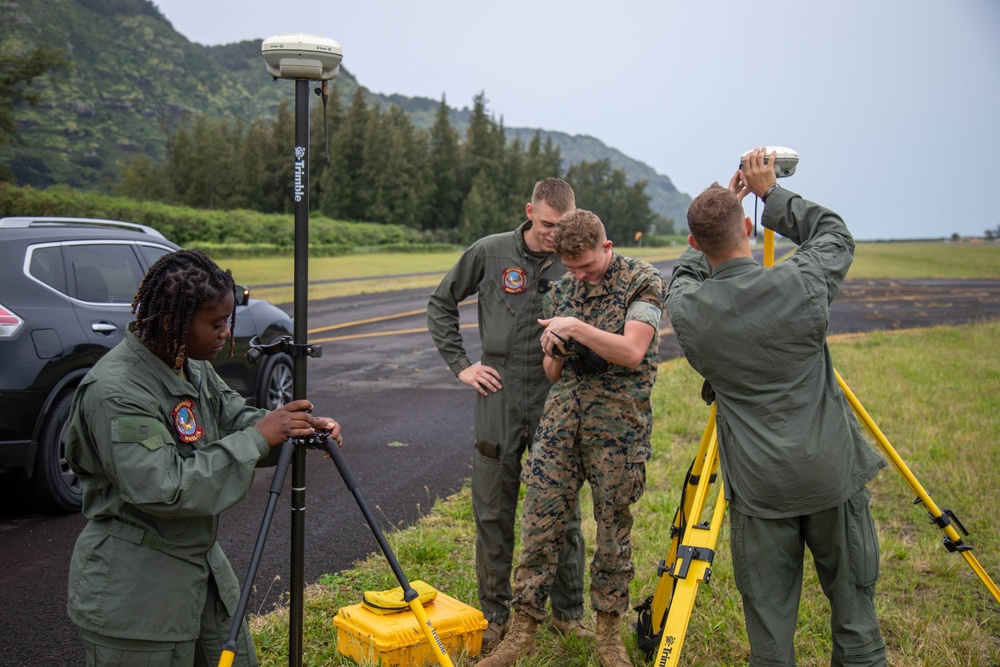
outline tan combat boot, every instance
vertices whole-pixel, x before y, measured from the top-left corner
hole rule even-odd
[[[604,667],[633,667],[621,638],[621,625],[619,616],[598,611],[597,618],[596,646],[600,664]]]
[[[565,637],[573,636],[581,640],[593,640],[595,636],[594,632],[583,623],[582,619],[572,619],[562,620],[552,616],[550,620],[550,625],[556,632]]]
[[[477,663],[475,667],[511,667],[520,658],[530,655],[534,651],[537,626],[537,620],[522,612],[516,612],[512,620],[504,638],[491,655]]]
[[[481,653],[487,653],[492,652],[500,643],[506,631],[507,627],[506,623],[501,623],[494,621],[489,621],[488,626],[483,632],[481,644]]]

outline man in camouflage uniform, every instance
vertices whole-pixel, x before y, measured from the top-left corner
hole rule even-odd
[[[578,209],[561,217],[553,239],[554,249],[570,273],[545,296],[542,342],[546,374],[553,382],[534,443],[522,473],[526,491],[521,533],[523,549],[515,575],[514,608],[518,611],[506,638],[492,655],[479,663],[478,667],[507,667],[533,651],[537,622],[544,619],[546,602],[569,521],[584,480],[591,485],[598,540],[591,568],[591,603],[597,613],[597,647],[600,663],[605,667],[632,667],[621,638],[621,616],[629,608],[629,584],[634,572],[631,556],[630,533],[633,519],[630,508],[644,493],[645,463],[649,458],[652,421],[650,395],[656,376],[658,329],[665,295],[661,273],[648,263],[615,253],[598,216]]]
[[[535,184],[530,202],[526,206],[527,221],[514,230],[487,236],[471,245],[430,296],[427,313],[428,328],[443,359],[460,380],[478,390],[474,410],[475,447],[472,470],[473,513],[476,525],[476,572],[480,607],[489,623],[483,637],[483,650],[494,649],[504,634],[510,611],[515,514],[519,498],[522,458],[535,433],[551,383],[542,366],[543,353],[537,342],[543,330],[537,321],[542,313],[542,299],[549,285],[564,274],[565,268],[552,252],[552,235],[559,216],[575,207],[574,191],[565,181],[549,177]],[[580,528],[579,506],[571,519],[552,590],[552,626],[560,633],[592,638],[594,633],[582,624],[585,545]],[[458,302],[478,293],[478,321],[483,353],[481,361],[469,362],[459,328]]]

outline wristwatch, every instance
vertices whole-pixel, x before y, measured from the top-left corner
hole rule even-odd
[[[766,204],[768,197],[779,187],[776,182],[770,186],[760,199]]]

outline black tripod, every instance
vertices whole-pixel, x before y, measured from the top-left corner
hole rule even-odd
[[[404,593],[404,600],[408,603],[431,646],[437,646],[435,654],[442,667],[452,667],[452,662],[419,600],[419,595],[408,581],[360,491],[358,483],[337,444],[329,440],[330,431],[319,431],[313,435],[293,438],[282,445],[269,493],[268,501],[243,588],[230,633],[219,662],[219,667],[230,667],[237,650],[237,640],[265,543],[276,504],[282,488],[294,451],[304,451],[310,448],[323,449],[333,460],[346,485],[354,497]],[[287,338],[267,347],[283,346],[288,343]],[[290,662],[294,659],[290,653]],[[301,654],[297,657],[301,662]],[[264,352],[270,354],[277,352]]]

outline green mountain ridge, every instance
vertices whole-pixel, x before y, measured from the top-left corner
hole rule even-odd
[[[288,81],[275,81],[267,74],[260,52],[260,39],[216,46],[200,45],[180,35],[150,0],[6,0],[0,7],[0,49],[21,53],[42,45],[63,49],[73,63],[73,72],[36,81],[32,90],[41,97],[36,108],[22,103],[14,109],[21,139],[14,145],[0,147],[0,161],[9,166],[19,184],[41,187],[57,184],[108,192],[118,180],[123,163],[141,152],[162,159],[168,129],[200,113],[235,119],[273,118],[278,105],[295,97]],[[631,183],[646,179],[651,209],[682,224],[691,197],[678,191],[668,177],[592,137],[532,128],[504,128],[509,140],[516,138],[526,145],[537,132],[558,144],[566,167],[581,161],[609,160],[612,167],[623,170]],[[418,128],[430,128],[441,100],[376,93],[363,88],[370,104],[399,105]],[[343,66],[334,84],[345,107],[361,83]],[[451,121],[463,136],[472,110],[450,107]]]

